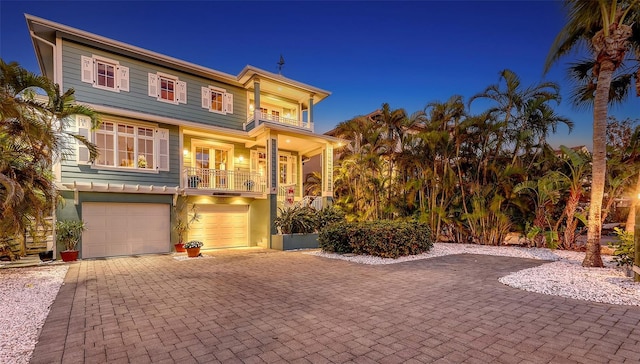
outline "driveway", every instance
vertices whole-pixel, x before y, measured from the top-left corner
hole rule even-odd
[[[174,363],[289,363],[431,363],[569,363],[640,362],[640,308],[593,303],[521,291],[501,284],[496,279],[511,272],[539,265],[541,261],[478,255],[456,255],[390,265],[370,266],[312,256],[299,252],[282,252],[266,250],[212,251],[211,257],[179,262],[168,254],[84,261],[72,265],[44,326],[31,363]]]

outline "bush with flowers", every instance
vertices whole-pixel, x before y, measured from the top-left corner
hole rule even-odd
[[[184,248],[186,249],[191,248],[200,248],[204,245],[203,242],[196,240],[191,240],[184,244]]]

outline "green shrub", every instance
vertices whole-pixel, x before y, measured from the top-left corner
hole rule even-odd
[[[416,222],[388,221],[378,221],[374,222],[368,222],[337,224],[331,225],[321,230],[319,237],[319,247],[328,252],[362,254],[390,258],[418,254],[428,251],[433,245],[430,229],[427,224]]]
[[[290,208],[284,209],[279,208],[279,216],[274,221],[275,226],[278,228],[281,234],[288,234],[301,233],[306,234],[315,232],[317,225],[316,210],[310,207],[295,206]]]
[[[81,220],[57,220],[56,223],[56,244],[64,244],[66,251],[71,251],[76,250],[77,245],[82,236],[82,232],[86,230],[86,223]]]
[[[625,231],[619,228],[614,228],[614,231],[617,236],[617,241],[612,242],[608,244],[610,248],[614,249],[614,255],[613,259],[617,264],[617,266],[627,266],[631,267],[634,263],[634,233]]]
[[[345,222],[345,214],[340,210],[334,206],[328,206],[316,212],[317,224],[317,230],[319,231],[328,226],[337,223],[341,223]]]
[[[353,250],[350,244],[350,233],[357,227],[357,223],[345,223],[341,224],[335,224],[329,225],[320,230],[318,238],[319,246],[323,251],[342,254],[351,253]]]

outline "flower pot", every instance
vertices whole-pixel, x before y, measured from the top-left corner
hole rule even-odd
[[[53,251],[51,250],[44,252],[39,252],[39,257],[41,261],[52,261],[53,259]]]
[[[186,248],[187,253],[188,257],[198,257],[198,256],[200,253],[200,247],[196,247],[198,248]]]
[[[61,251],[60,254],[63,261],[66,262],[76,261],[78,257],[79,251],[75,250],[69,250],[67,251]]]
[[[175,250],[177,252],[184,252],[186,251],[184,247],[184,243],[176,243],[178,244],[174,244]]]

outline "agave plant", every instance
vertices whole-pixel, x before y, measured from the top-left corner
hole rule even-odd
[[[315,232],[317,227],[317,223],[316,210],[309,207],[295,206],[290,208],[284,209],[279,208],[279,216],[274,221],[274,223],[278,229],[282,234],[288,234],[301,233],[306,234]]]

